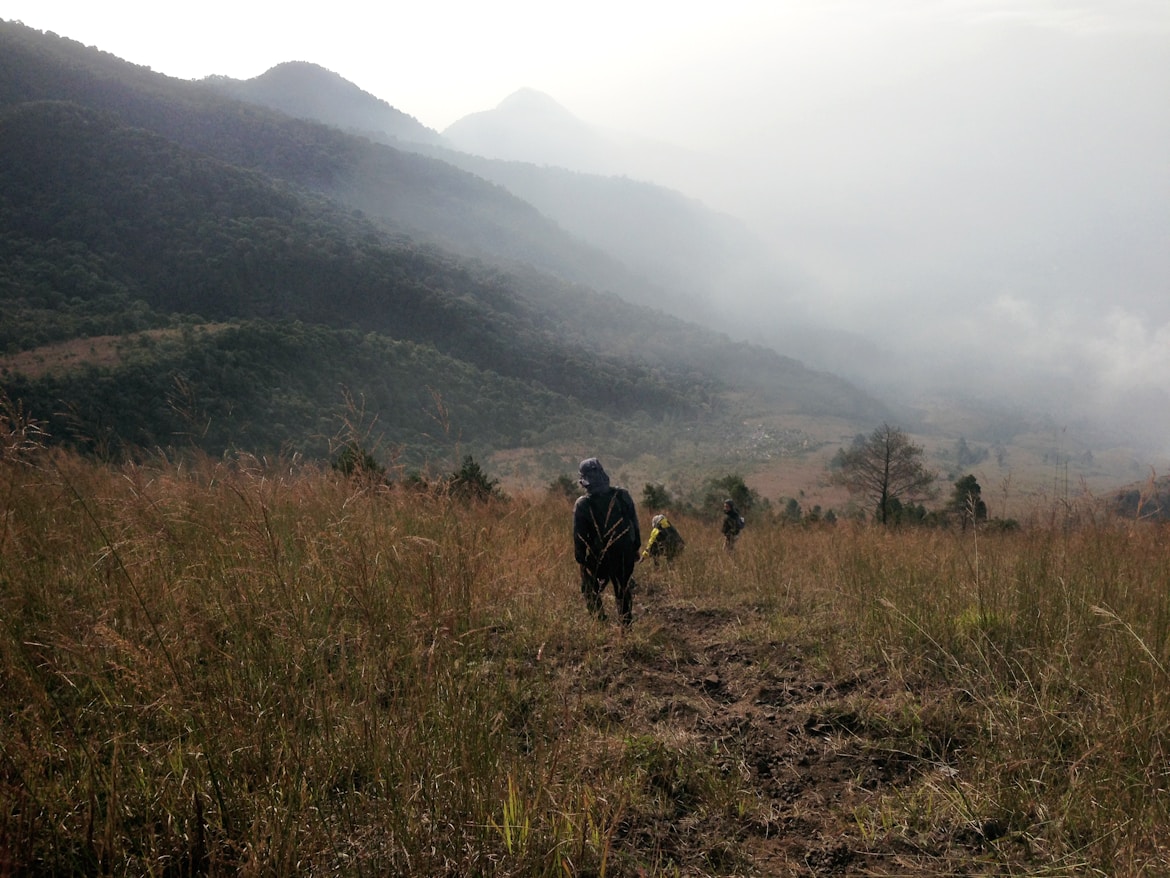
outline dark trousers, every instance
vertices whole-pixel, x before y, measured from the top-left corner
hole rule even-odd
[[[602,620],[606,618],[602,602],[601,594],[608,583],[612,581],[619,618],[624,626],[632,623],[632,603],[635,584],[632,576],[634,563],[631,559],[630,562],[592,572],[587,565],[581,565],[581,589],[588,609],[593,615]]]

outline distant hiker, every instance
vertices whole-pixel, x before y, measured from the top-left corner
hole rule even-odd
[[[652,517],[652,529],[646,546],[640,555],[643,562],[648,558],[653,558],[656,566],[663,556],[667,562],[673,561],[683,550],[685,542],[680,533],[662,513]]]
[[[605,619],[601,593],[606,584],[612,582],[619,616],[623,626],[632,623],[633,572],[641,543],[639,525],[634,501],[626,489],[610,486],[609,477],[596,457],[581,461],[578,484],[588,492],[577,499],[574,509],[573,522],[574,555],[581,571],[581,588],[588,610],[600,619]]]
[[[723,504],[723,512],[722,533],[724,538],[726,551],[731,552],[737,539],[744,527],[745,521],[732,500],[728,497]]]

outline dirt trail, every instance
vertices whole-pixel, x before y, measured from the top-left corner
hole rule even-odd
[[[905,704],[918,696],[864,668],[843,679],[824,679],[795,645],[743,636],[744,622],[737,611],[699,608],[652,587],[639,589],[636,625],[645,626],[651,648],[615,638],[613,649],[622,656],[601,686],[608,718],[631,736],[644,734],[697,746],[697,752],[712,754],[713,768],[756,794],[763,806],[744,814],[702,814],[688,808],[686,781],[665,769],[654,782],[677,803],[671,819],[635,818],[621,843],[661,853],[685,867],[683,874],[822,875],[1001,875],[986,845],[995,827],[947,831],[941,827],[920,833],[864,831],[856,815],[878,805],[882,797],[911,789],[926,773],[951,771],[933,757],[896,749],[881,717],[905,723]]]

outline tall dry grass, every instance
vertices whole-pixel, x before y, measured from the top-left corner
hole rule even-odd
[[[568,502],[547,497],[467,506],[440,495],[363,484],[299,462],[189,459],[113,467],[45,450],[9,436],[0,474],[0,874],[630,874],[675,868],[668,862],[616,846],[630,813],[650,806],[641,780],[654,763],[686,764],[713,810],[751,808],[691,751],[623,730],[584,685],[626,655],[669,648],[662,626],[644,618],[629,634],[587,620],[571,560]],[[891,531],[847,525],[807,529],[755,521],[731,557],[721,550],[714,526],[683,518],[688,552],[663,587],[682,605],[734,609],[743,640],[791,642],[813,662],[840,671],[865,666],[901,682],[908,693],[900,717],[882,713],[892,745],[912,749],[933,768],[856,820],[863,833],[912,837],[945,827],[982,834],[992,857],[1033,862],[1055,873],[1133,874],[1170,869],[1166,744],[1170,560],[1164,528],[1129,525],[992,534],[981,531]]]
[[[861,666],[876,668],[906,686],[905,716],[881,716],[898,745],[937,764],[911,791],[899,790],[879,809],[860,817],[872,831],[924,839],[944,828],[1043,865],[1043,874],[1170,875],[1170,732],[1170,532],[1163,526],[1117,521],[1007,533],[981,530],[895,530],[850,526],[794,535],[791,530],[774,530],[754,547],[762,558],[787,558],[789,590],[804,599],[802,622],[826,651],[825,660],[841,672]]]
[[[283,468],[249,460],[105,467],[63,455],[3,466],[0,566],[3,667],[2,871],[159,873],[211,871],[280,874],[308,871],[448,873],[499,871],[558,871],[560,862],[599,862],[604,849],[578,832],[582,809],[597,810],[561,776],[566,707],[533,682],[539,651],[582,638],[569,611],[562,535],[540,507],[522,504],[463,507],[442,496],[363,487],[311,467]]]

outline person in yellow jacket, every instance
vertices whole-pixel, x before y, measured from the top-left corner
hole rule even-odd
[[[654,516],[651,523],[652,529],[646,546],[639,559],[643,561],[652,557],[657,565],[659,558],[665,557],[668,562],[674,560],[684,548],[685,542],[678,530],[669,521],[663,513]]]

